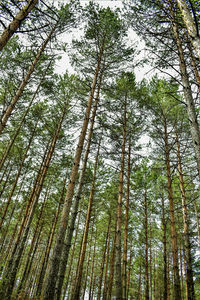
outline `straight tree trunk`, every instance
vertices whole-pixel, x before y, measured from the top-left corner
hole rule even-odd
[[[44,75],[37,87],[29,104],[26,110],[23,115],[21,120],[18,126],[15,131],[14,135],[9,143],[6,148],[2,157],[0,161],[0,171],[4,165],[5,162],[15,141],[24,123],[26,118],[35,99],[39,91],[40,87],[45,75]],[[49,69],[50,64],[49,64],[46,70],[47,71],[48,67]],[[46,72],[44,73],[46,74]]]
[[[39,231],[37,235],[35,243],[34,243],[35,245],[32,252],[33,252],[27,266],[27,268],[24,278],[24,280],[21,279],[22,283],[22,286],[24,289],[30,284],[28,278],[29,280],[30,275],[32,274],[31,270],[34,260],[37,261],[35,257],[36,253],[36,252],[38,249],[39,242],[41,242],[41,235],[44,223],[43,221],[39,229]],[[18,289],[19,291],[19,288]]]
[[[177,246],[177,236],[175,224],[174,209],[174,203],[172,185],[171,173],[170,158],[170,152],[169,148],[168,139],[167,124],[165,118],[164,121],[164,132],[165,150],[166,166],[168,185],[169,205],[170,212],[171,232],[172,253],[173,259],[174,282],[174,292],[175,290],[174,300],[180,300],[181,298],[180,280],[179,275],[178,251]]]
[[[13,206],[11,213],[9,217],[9,220],[6,225],[6,229],[5,229],[0,242],[1,246],[0,248],[0,252],[2,260],[1,259],[0,263],[1,265],[1,260],[2,261],[6,261],[6,256],[5,258],[3,253],[2,255],[2,251],[8,255],[9,249],[9,245],[14,238],[13,234],[10,239],[8,235],[7,237],[9,226],[10,227],[11,220],[13,220],[13,216],[16,208],[19,201],[19,197],[20,197],[26,175],[26,173],[25,173],[21,181],[14,205]],[[4,248],[4,243],[6,239],[7,238],[7,240],[5,244],[8,245],[8,246]],[[21,212],[22,212],[24,207],[22,203],[21,206],[22,204]]]
[[[177,155],[178,165],[179,177],[181,194],[182,202],[183,222],[184,226],[184,240],[186,256],[187,268],[186,281],[188,293],[188,299],[186,300],[195,300],[194,284],[193,279],[192,259],[191,250],[190,236],[189,221],[188,211],[187,204],[186,194],[183,174],[181,156],[180,149],[180,145],[177,131],[176,132]]]
[[[144,214],[145,218],[144,222],[145,230],[145,300],[149,300],[149,266],[148,249],[148,211],[147,194],[146,188],[145,186],[144,199]]]
[[[151,219],[151,215],[150,213],[149,222],[149,282],[150,296],[150,300],[152,300],[153,296],[152,285],[152,228]]]
[[[64,204],[61,217],[60,224],[57,235],[56,243],[55,244],[47,278],[46,279],[41,300],[45,300],[54,299],[54,296],[57,278],[59,270],[59,264],[62,254],[64,244],[65,234],[68,222],[68,219],[74,193],[74,189],[76,180],[78,173],[81,156],[87,130],[89,121],[90,113],[94,96],[97,80],[99,73],[101,69],[102,58],[104,50],[104,44],[103,44],[99,55],[95,72],[91,89],[91,93],[88,99],[87,107],[85,113],[85,117],[83,122],[82,129],[79,139],[74,159],[73,167],[72,167],[70,179],[67,190]]]
[[[200,245],[200,229],[199,220],[199,216],[197,207],[196,198],[194,201],[194,206],[196,218],[197,229],[198,239],[199,247]]]
[[[81,250],[79,263],[78,268],[77,278],[76,279],[74,292],[72,293],[71,300],[75,300],[79,299],[80,295],[81,283],[82,279],[83,267],[85,256],[86,251],[89,228],[92,210],[93,203],[95,190],[96,173],[97,171],[98,163],[100,148],[100,141],[99,144],[95,162],[94,171],[92,182],[91,191],[90,191],[88,207],[85,225],[83,238]]]
[[[164,261],[163,270],[163,288],[164,286],[163,295],[163,300],[167,300],[168,298],[168,285],[167,268],[167,247],[166,230],[166,225],[165,212],[164,195],[161,196],[162,202],[162,218],[163,236],[163,263]]]
[[[67,292],[70,276],[72,272],[71,273],[72,268],[72,265],[74,257],[75,250],[77,245],[76,245],[79,229],[81,213],[81,208],[78,216],[78,217],[76,229],[74,240],[74,242],[73,246],[70,260],[69,264],[67,277],[65,281],[64,295],[63,300],[64,300],[64,298]],[[69,292],[68,294],[68,299],[69,297]]]
[[[15,189],[16,187],[24,165],[24,163],[27,157],[27,154],[29,150],[33,140],[35,133],[37,127],[38,121],[37,121],[33,130],[31,137],[30,137],[28,145],[26,149],[22,160],[18,170],[17,175],[14,182],[9,194],[8,199],[6,205],[4,209],[4,211],[1,217],[0,226],[0,230],[1,228],[3,223],[9,206],[12,199],[13,193],[14,195]]]
[[[0,191],[0,199],[3,193],[4,193],[8,183],[10,179],[10,175],[11,175],[13,169],[13,165],[8,169],[8,173],[6,175],[5,181],[4,181]]]
[[[110,300],[112,299],[112,293],[113,283],[115,267],[116,248],[116,243],[117,229],[116,231],[117,227],[117,222],[116,220],[115,229],[115,233],[113,242],[112,253],[110,268],[110,271],[108,283],[108,290],[107,299]]]
[[[1,184],[4,178],[6,173],[9,168],[11,163],[11,159],[9,159],[5,167],[1,177],[0,180],[0,184]]]
[[[122,260],[121,253],[121,237],[122,217],[122,202],[123,192],[124,172],[125,156],[126,136],[126,129],[127,131],[126,124],[127,120],[126,119],[126,95],[125,97],[124,113],[123,124],[123,137],[122,141],[121,158],[121,166],[120,170],[119,187],[118,197],[117,216],[116,237],[116,300],[122,300],[122,281],[121,262],[121,258]]]
[[[0,124],[0,134],[2,134],[3,130],[4,130],[8,120],[10,117],[12,113],[15,106],[19,99],[22,95],[26,86],[27,85],[30,78],[35,69],[36,65],[38,62],[46,47],[48,43],[51,39],[54,32],[57,26],[57,23],[52,29],[46,39],[42,45],[35,58],[32,64],[28,70],[24,78],[15,94],[10,103],[3,113],[1,117]]]
[[[123,297],[123,300],[126,300],[127,298],[127,252],[128,234],[129,216],[129,206],[130,188],[130,175],[131,169],[130,171],[131,165],[131,143],[129,140],[128,159],[128,163],[127,182],[126,203],[125,212],[125,223],[124,236],[123,255],[122,275],[123,293],[122,292]]]
[[[86,265],[85,280],[83,287],[83,292],[81,294],[81,299],[85,299],[85,296],[87,284],[87,280],[89,269],[90,258],[91,250],[91,245],[90,243],[90,247],[89,251]]]
[[[34,8],[37,5],[38,1],[39,0],[29,0],[27,4],[22,8],[14,18],[13,20],[3,32],[0,37],[0,51],[2,50],[14,33],[19,29],[21,24],[25,19],[28,15]]]
[[[100,93],[103,72],[100,73],[98,85],[93,108],[92,113],[89,130],[87,138],[87,145],[83,161],[78,187],[73,206],[70,222],[69,228],[68,228],[66,236],[66,243],[65,241],[66,246],[64,248],[59,270],[57,287],[56,290],[56,299],[59,300],[61,295],[61,292],[63,284],[64,277],[67,265],[69,253],[71,246],[75,223],[77,214],[82,191],[82,189],[84,182],[84,178],[87,165],[88,158],[90,150],[91,142],[92,142],[93,130],[94,127],[96,114],[99,101],[99,97]],[[104,67],[103,65],[103,69],[104,71]]]
[[[109,217],[107,233],[106,235],[104,251],[101,264],[101,268],[100,272],[98,285],[97,300],[100,300],[101,298],[101,296],[102,282],[104,269],[105,263],[106,254],[108,245],[108,240],[110,232],[111,218],[111,214]]]
[[[108,278],[107,280],[108,274],[108,269],[109,261],[110,255],[109,257],[110,251],[110,231],[109,233],[107,246],[106,261],[105,268],[104,283],[103,293],[102,300],[106,300],[107,298],[108,282]]]
[[[5,300],[10,299],[14,285],[15,280],[18,268],[20,261],[25,245],[28,235],[34,214],[38,201],[46,176],[54,151],[56,144],[59,135],[66,111],[68,105],[65,105],[65,108],[60,119],[54,135],[51,142],[49,150],[44,160],[44,163],[38,174],[38,179],[28,202],[28,205],[25,214],[26,217],[22,221],[21,229],[20,230],[18,239],[11,258],[10,258],[6,272],[5,278],[5,282],[7,282],[7,289],[1,290],[0,295],[4,295]],[[26,221],[26,225],[25,230],[22,238],[20,239],[22,231],[22,227],[24,227]],[[15,256],[16,250],[17,252]]]
[[[60,212],[61,205],[63,204],[65,189],[67,179],[68,175],[68,172],[66,172],[62,190],[59,201],[59,204],[57,209],[56,214],[52,223],[52,226],[48,240],[46,249],[40,272],[37,289],[36,293],[37,297],[40,297],[42,288],[42,286],[44,279],[47,265],[51,248],[52,246],[53,240],[55,233],[57,223]]]
[[[140,266],[139,274],[138,289],[137,296],[137,300],[140,300],[141,298],[141,281],[142,273],[141,275],[142,271],[141,264]]]
[[[50,188],[50,182],[47,188],[44,199],[42,205],[40,209],[40,211],[36,225],[36,227],[34,231],[33,237],[31,241],[30,248],[27,257],[27,259],[23,274],[20,282],[18,286],[18,289],[17,294],[21,294],[20,293],[23,288],[25,284],[25,280],[27,273],[27,271],[29,267],[31,259],[32,251],[33,253],[34,245],[35,245],[38,233],[38,231],[42,229],[42,225],[41,227],[40,225],[42,217],[43,212],[45,207],[46,201],[49,196]]]
[[[132,267],[132,262],[133,252],[131,248],[130,253],[129,264],[128,271],[127,286],[127,294],[126,292],[127,295],[126,296],[128,300],[129,293],[130,283],[130,279]],[[132,296],[131,294],[130,297]]]
[[[12,248],[13,246],[14,248],[14,242],[17,231],[18,228],[20,223],[21,217],[21,216],[23,213],[25,207],[25,203],[22,203],[20,211],[18,215],[18,217],[15,225],[14,228],[11,238],[10,237],[9,242],[7,248],[5,250],[6,256],[5,254],[4,261],[8,262],[7,261],[7,259],[10,255],[10,252]],[[21,190],[22,186],[21,186],[19,191],[18,193],[18,197],[20,194]],[[18,202],[18,201],[19,200],[15,201]],[[25,176],[24,177],[25,179]],[[22,182],[23,184],[23,181]]]

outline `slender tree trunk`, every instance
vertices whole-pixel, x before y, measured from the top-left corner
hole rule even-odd
[[[191,42],[194,48],[199,59],[200,61],[200,39],[198,27],[198,24],[195,24],[195,22],[192,16],[185,0],[177,0],[178,5],[182,15],[183,20],[187,29],[189,35],[191,39]]]
[[[67,277],[65,281],[64,296],[66,295],[68,287],[70,276],[72,272],[71,273],[72,269],[72,265],[74,257],[75,250],[77,245],[76,244],[79,231],[80,220],[81,214],[81,209],[78,216],[78,217],[76,229],[74,240],[74,242],[73,246],[70,260],[69,264]],[[68,299],[69,297],[69,292],[68,294]]]
[[[28,214],[27,218],[26,227],[22,238],[20,239],[22,228],[25,224],[25,217],[22,221],[22,225],[19,233],[19,237],[16,243],[16,245],[13,251],[13,254],[8,263],[8,265],[5,276],[5,282],[7,282],[7,289],[1,290],[1,294],[5,296],[5,300],[10,299],[16,276],[21,257],[23,252],[28,235],[34,214],[38,201],[44,182],[51,160],[61,128],[64,117],[66,112],[67,106],[65,106],[62,116],[59,122],[55,133],[52,139],[50,147],[48,152],[44,160],[43,167],[39,171],[38,176],[38,180],[36,180],[36,185],[31,194],[30,199],[28,202],[27,211],[24,215]],[[16,251],[18,252],[14,255]]]
[[[90,113],[94,96],[95,89],[97,81],[98,76],[100,71],[102,59],[104,48],[104,44],[103,44],[99,55],[95,72],[91,89],[91,92],[88,101],[84,119],[81,133],[79,137],[79,141],[77,146],[70,178],[66,194],[65,201],[61,217],[60,224],[57,235],[57,239],[54,248],[48,275],[46,279],[41,300],[45,300],[54,299],[55,288],[58,274],[59,270],[59,264],[62,254],[64,243],[66,228],[67,228],[69,212],[71,207],[75,184],[78,173],[81,156],[87,130],[89,121]]]
[[[23,93],[26,86],[27,85],[30,78],[35,69],[36,65],[45,49],[53,34],[57,26],[57,23],[52,29],[46,39],[42,45],[35,58],[33,62],[20,85],[15,95],[12,99],[10,103],[3,113],[1,117],[0,124],[0,134],[2,133],[5,128],[6,125],[8,120],[12,113],[13,109],[14,109],[16,104]]]
[[[6,256],[5,254],[4,261],[8,262],[7,261],[7,259],[10,255],[10,252],[12,248],[14,245],[15,236],[20,223],[21,217],[21,216],[23,213],[25,207],[25,203],[22,203],[21,206],[20,212],[19,212],[17,220],[15,225],[14,228],[13,232],[10,239],[9,240],[8,246],[7,246],[5,250]],[[21,190],[21,189],[23,185],[21,185],[21,186],[18,193],[18,197],[19,197]],[[18,202],[18,201],[19,200],[15,201]],[[24,177],[25,179],[25,176]]]
[[[10,173],[11,175],[13,168],[13,164],[9,169],[4,182],[3,183],[3,184],[0,191],[0,199],[2,195],[4,193],[8,182],[9,182],[10,178]]]
[[[152,300],[153,296],[152,285],[152,228],[151,219],[151,215],[150,213],[149,222],[149,282],[150,296],[150,300]]]
[[[102,300],[106,300],[107,298],[108,282],[107,278],[108,276],[108,269],[109,261],[110,255],[109,257],[110,249],[110,230],[109,233],[107,245],[106,261],[105,268],[104,283],[104,284]]]
[[[12,199],[12,197],[15,191],[15,189],[17,185],[19,178],[21,174],[22,169],[24,165],[25,159],[27,158],[27,154],[29,150],[33,140],[37,126],[38,122],[38,120],[35,125],[34,129],[30,138],[29,141],[28,145],[26,149],[22,160],[18,170],[16,178],[10,191],[6,205],[4,209],[4,211],[1,218],[0,225],[0,230],[3,223],[9,206]]]
[[[187,275],[187,269],[186,261],[185,257],[186,259],[185,250],[183,246],[183,256],[184,268],[185,278]],[[187,300],[188,298],[188,289],[187,284],[186,282],[185,288],[185,299]],[[186,281],[186,279],[184,280]]]
[[[86,288],[87,286],[87,281],[89,269],[90,258],[91,250],[91,245],[90,243],[90,247],[87,260],[86,266],[85,277],[85,281],[83,287],[83,292],[81,294],[81,299],[85,299]]]
[[[35,99],[39,91],[41,84],[44,79],[44,77],[46,76],[44,75],[40,81],[40,82],[37,87],[29,104],[20,122],[18,127],[16,129],[14,133],[14,135],[11,140],[7,146],[5,151],[4,152],[0,162],[0,171],[4,165],[5,162],[15,141],[24,123],[26,118]],[[51,63],[52,62],[50,62],[45,72],[45,74],[48,69]]]
[[[9,168],[11,163],[11,159],[9,159],[5,167],[1,177],[0,180],[0,184],[1,184],[4,178],[6,173]]]
[[[144,214],[145,218],[144,222],[145,230],[145,300],[149,300],[149,266],[148,249],[148,211],[147,194],[146,188],[145,186],[144,199]]]
[[[94,278],[92,284],[92,289],[91,300],[95,299],[94,298],[94,293],[96,285],[96,279],[97,277],[95,273]]]
[[[124,112],[123,125],[123,138],[122,142],[121,159],[121,166],[120,170],[119,187],[118,200],[117,213],[117,217],[116,238],[116,300],[122,300],[122,282],[121,263],[121,258],[122,260],[121,253],[121,237],[122,217],[122,202],[123,192],[124,172],[125,155],[126,137],[126,129],[127,131],[126,124],[127,120],[126,119],[126,95],[125,98]]]
[[[131,272],[132,268],[132,262],[133,252],[131,248],[130,253],[129,263],[128,272],[127,285],[127,289],[126,293],[127,294],[126,296],[128,300],[129,296],[128,298],[129,295],[130,281]],[[130,297],[132,296],[131,294]]]
[[[185,295],[184,291],[184,287],[183,280],[184,282],[183,273],[183,257],[182,253],[181,240],[180,235],[179,238],[179,256],[180,266],[180,270],[181,286],[181,292],[182,298],[180,298],[184,300],[185,299],[184,295]],[[187,286],[187,283],[186,284]]]
[[[171,287],[170,282],[171,284],[170,271],[170,258],[168,254],[168,256],[167,263],[168,261],[167,266],[168,281],[168,293],[167,291],[168,296],[168,300],[172,299],[171,298]]]
[[[182,80],[184,96],[186,103],[187,107],[187,111],[189,122],[192,140],[196,158],[197,166],[199,176],[200,178],[200,132],[196,114],[194,100],[192,94],[191,88],[187,71],[185,59],[181,40],[179,34],[179,29],[176,21],[175,16],[172,0],[168,0],[170,5],[170,10],[172,22],[172,27],[174,36],[176,41],[179,59],[179,63],[181,75],[181,80]]]
[[[34,8],[37,4],[38,2],[38,0],[29,0],[28,2],[19,12],[14,18],[13,20],[3,32],[0,37],[0,51],[2,50],[14,33],[19,29],[21,24],[25,19],[28,15]]]
[[[14,236],[12,234],[11,238],[8,236],[7,236],[11,221],[12,219],[13,221],[13,216],[16,208],[19,201],[19,198],[21,194],[22,188],[24,184],[25,176],[26,178],[26,173],[25,173],[21,181],[14,205],[13,206],[11,213],[9,217],[9,220],[6,225],[6,229],[5,229],[3,234],[2,237],[0,244],[1,244],[0,250],[1,256],[2,259],[0,261],[6,261],[6,258],[9,252],[9,244],[14,240]],[[6,239],[7,237],[7,240],[5,244],[8,245],[8,246],[4,248],[4,243]],[[22,204],[21,212],[22,212],[24,207],[22,202],[21,206]],[[6,256],[4,258],[4,254],[5,252],[6,253]],[[3,254],[2,252],[4,251],[4,253]],[[18,223],[19,219],[17,222]]]
[[[197,229],[198,237],[198,241],[200,247],[200,229],[199,220],[199,216],[197,207],[196,198],[194,201],[194,206],[196,218]]]
[[[40,272],[37,289],[36,293],[37,297],[40,297],[42,288],[42,285],[44,280],[46,269],[52,244],[55,233],[57,223],[60,211],[61,206],[63,203],[64,196],[66,183],[68,175],[68,172],[66,172],[62,190],[59,201],[59,204],[57,209],[56,214],[52,223],[52,226],[48,240],[46,249]]]
[[[75,285],[75,289],[71,297],[71,300],[75,300],[79,299],[80,295],[81,284],[82,278],[83,267],[85,256],[87,244],[87,240],[88,236],[90,222],[92,210],[93,201],[94,199],[95,187],[96,175],[98,164],[99,155],[100,147],[100,141],[99,144],[95,162],[94,171],[91,189],[89,199],[87,215],[85,225],[83,238],[80,257],[78,268],[78,271],[76,280]]]
[[[25,275],[24,280],[21,279],[22,283],[22,286],[25,290],[25,287],[29,284],[29,280],[28,280],[31,274],[32,274],[31,270],[34,260],[38,261],[35,258],[36,250],[37,252],[38,248],[39,242],[41,242],[41,235],[44,223],[45,222],[43,222],[40,227],[39,231],[37,235],[37,237],[34,248],[33,247],[33,252],[31,257],[28,263],[27,268]],[[18,290],[22,289],[23,288],[18,288]]]
[[[31,257],[34,247],[38,233],[39,229],[40,231],[41,229],[40,225],[43,212],[46,202],[48,195],[49,197],[50,187],[50,182],[47,188],[45,195],[40,211],[36,225],[36,226],[33,237],[31,241],[29,252],[28,251],[27,259],[24,270],[21,280],[18,286],[18,289],[17,294],[21,294],[20,293],[23,288],[25,283],[25,279],[27,274],[27,271],[29,267],[31,259]]]
[[[97,300],[100,300],[101,298],[101,296],[102,282],[104,269],[105,263],[106,254],[108,245],[108,240],[110,232],[111,218],[111,214],[109,217],[107,233],[106,235],[104,251],[101,264],[101,269],[99,277],[98,288],[97,296]]]
[[[112,253],[110,268],[110,272],[108,284],[108,290],[107,299],[110,300],[112,299],[112,293],[113,283],[115,267],[115,263],[116,249],[116,243],[117,229],[116,231],[117,227],[117,222],[116,220],[115,229],[115,233],[113,242]]]
[[[141,298],[141,281],[142,273],[141,275],[142,271],[141,264],[140,265],[139,274],[138,289],[137,296],[137,300],[140,300]]]
[[[96,249],[97,235],[97,230],[96,228],[95,237],[95,238],[93,250],[92,260],[90,274],[89,289],[88,296],[89,300],[91,300],[92,291],[93,283],[94,274],[95,260]]]
[[[164,286],[163,295],[163,300],[167,300],[168,298],[168,285],[167,268],[167,247],[166,230],[166,226],[165,211],[164,197],[163,194],[161,198],[162,200],[162,217],[163,235],[163,263],[164,261],[163,270],[163,288]]]
[[[184,182],[183,174],[181,157],[179,140],[177,131],[176,133],[177,154],[178,166],[179,176],[180,186],[182,201],[183,222],[184,226],[184,240],[186,253],[187,271],[186,277],[186,281],[188,292],[188,299],[186,300],[194,300],[195,298],[194,286],[193,277],[192,260],[191,249],[190,236],[189,221],[187,203],[185,187]]]
[[[73,208],[71,216],[69,228],[68,228],[66,236],[66,243],[65,241],[66,246],[64,248],[59,270],[57,287],[56,292],[56,299],[58,300],[60,299],[61,291],[63,284],[64,277],[67,265],[69,253],[71,246],[72,239],[73,235],[76,218],[78,212],[79,202],[81,197],[82,189],[84,183],[84,179],[88,158],[91,144],[92,140],[93,130],[94,127],[96,114],[99,101],[99,98],[101,85],[103,73],[103,69],[100,75],[99,80],[99,81],[95,98],[94,106],[93,107],[91,119],[87,139],[87,145],[83,161],[78,187],[74,202]]]
[[[122,295],[123,300],[126,300],[127,298],[127,252],[128,234],[129,216],[129,205],[130,187],[130,176],[131,158],[131,143],[129,140],[128,159],[128,163],[127,182],[126,203],[125,216],[125,223],[124,236],[123,255],[122,275],[123,292]]]
[[[171,234],[172,252],[173,260],[174,280],[175,296],[174,300],[180,300],[181,298],[180,280],[179,275],[178,251],[177,248],[177,236],[175,224],[174,209],[174,203],[172,185],[171,173],[170,158],[170,152],[169,148],[168,139],[167,124],[165,118],[164,120],[164,133],[165,149],[166,163],[168,186],[169,204],[170,214],[171,230]]]
[[[154,265],[153,278],[153,291],[154,299],[156,299],[156,256],[157,252],[155,250],[154,255],[154,263],[153,261]]]

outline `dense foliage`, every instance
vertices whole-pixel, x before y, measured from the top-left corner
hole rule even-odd
[[[92,299],[144,300],[194,300],[200,297],[199,247],[200,243],[199,205],[200,157],[199,102],[200,90],[200,5],[198,1],[176,0],[130,0],[113,6],[115,2],[75,1],[64,2],[27,0],[23,1],[1,1],[0,6],[0,167],[0,204],[1,208],[0,229],[0,300],[19,299],[62,300]],[[136,73],[147,65],[153,69],[152,76],[137,82]],[[133,30],[145,44],[145,57],[130,35]]]

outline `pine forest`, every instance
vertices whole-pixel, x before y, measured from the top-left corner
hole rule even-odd
[[[0,0],[0,258],[0,300],[200,300],[200,0],[194,0],[45,0]]]

